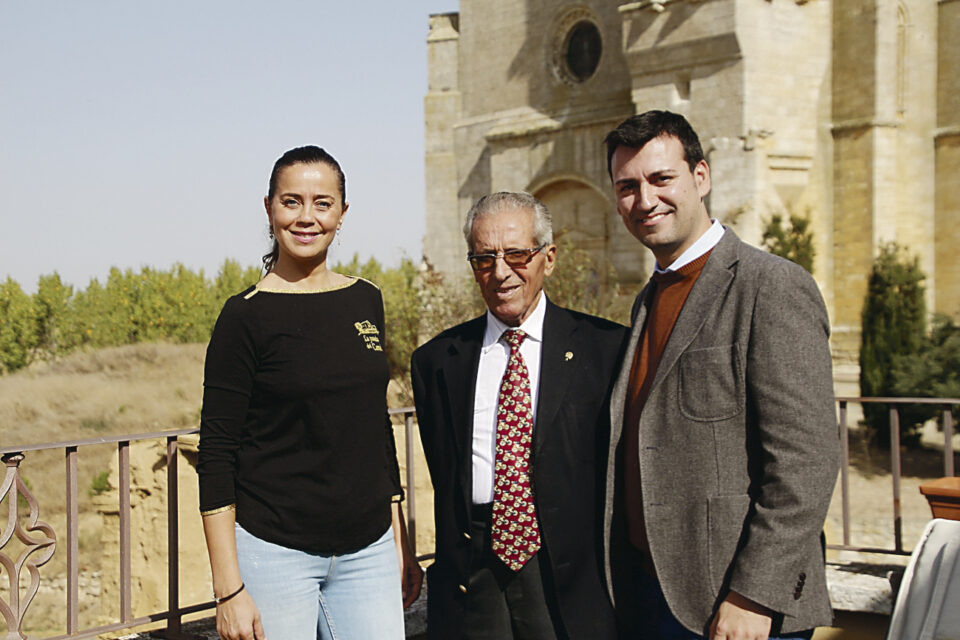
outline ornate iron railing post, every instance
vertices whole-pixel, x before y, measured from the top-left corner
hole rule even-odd
[[[22,452],[3,454],[2,460],[6,467],[5,477],[0,488],[0,504],[6,498],[8,502],[8,516],[6,525],[0,532],[0,563],[9,580],[9,603],[0,598],[0,613],[4,618],[8,628],[7,640],[26,640],[20,628],[26,612],[39,588],[40,576],[38,567],[50,560],[56,548],[56,537],[52,528],[47,524],[38,520],[39,512],[38,503],[23,481],[19,471],[19,464],[25,458]],[[15,534],[24,547],[15,561],[2,551]],[[20,574],[25,565],[30,575],[30,584],[22,599],[20,591]],[[19,496],[24,498],[29,508],[26,525],[22,527],[19,511]],[[26,561],[37,550],[41,554],[32,562]],[[44,535],[41,539],[28,535],[36,531]]]

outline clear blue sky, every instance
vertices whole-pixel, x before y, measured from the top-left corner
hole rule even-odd
[[[331,261],[347,260],[355,253],[395,265],[403,255],[419,260],[424,229],[423,100],[426,89],[426,41],[429,14],[457,10],[457,0],[379,0],[374,2],[198,0],[0,0],[0,281],[9,276],[33,292],[38,276],[56,271],[68,282],[83,289],[94,276],[103,282],[109,268],[169,267],[177,261],[212,276],[226,257],[254,265],[268,246],[262,201],[272,163],[286,148],[318,143],[337,157],[346,172],[349,207],[341,247],[333,249]]]

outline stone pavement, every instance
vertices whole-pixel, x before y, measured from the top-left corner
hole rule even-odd
[[[827,563],[827,578],[831,601],[835,610],[890,615],[895,594],[904,570],[905,564],[883,563],[873,563],[862,560],[836,560]],[[426,582],[420,597],[405,613],[406,637],[411,640],[419,640],[426,637]],[[218,640],[214,619],[211,617],[183,624],[184,635],[195,640]],[[123,636],[117,640],[144,640],[163,637],[156,631]],[[894,562],[900,558],[888,558]]]

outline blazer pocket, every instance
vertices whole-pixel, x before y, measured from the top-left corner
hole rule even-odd
[[[711,585],[715,593],[720,593],[728,578],[728,574],[743,537],[746,520],[750,510],[751,500],[749,495],[731,495],[708,497],[708,550]]]
[[[743,379],[743,369],[738,344],[686,351],[679,359],[679,408],[682,415],[690,420],[708,422],[729,419],[743,411],[745,400],[745,387]]]

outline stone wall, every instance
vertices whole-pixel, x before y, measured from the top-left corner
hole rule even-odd
[[[134,441],[130,446],[130,524],[132,593],[131,605],[134,618],[169,609],[167,591],[167,470],[165,442],[160,440]],[[181,438],[177,464],[179,491],[179,601],[182,606],[210,601],[212,591],[209,566],[198,507],[198,491],[196,471],[196,436]],[[119,466],[116,454],[112,461],[109,480],[110,490],[95,498],[95,504],[102,517],[102,580],[99,624],[108,624],[120,620],[120,592]]]
[[[427,43],[430,85],[425,101],[427,183],[425,257],[443,272],[466,273],[461,226],[466,210],[481,196],[496,189],[525,190],[544,198],[561,228],[599,258],[609,260],[621,282],[639,286],[651,269],[651,257],[625,232],[615,214],[601,140],[607,131],[628,115],[659,107],[685,114],[700,134],[713,176],[708,209],[750,243],[759,244],[764,223],[772,213],[798,212],[810,215],[817,251],[814,275],[826,299],[834,331],[833,347],[840,386],[855,393],[860,316],[867,275],[880,244],[895,240],[919,256],[927,276],[929,310],[960,314],[960,265],[955,248],[960,240],[960,188],[955,177],[960,166],[960,87],[957,71],[960,0],[672,0],[552,2],[545,0],[461,0],[459,13],[431,16]],[[598,30],[603,47],[595,73],[584,79],[571,79],[562,58],[574,24],[587,21]]]
[[[938,7],[937,122],[935,149],[936,179],[936,208],[935,235],[937,239],[935,257],[937,310],[960,317],[960,261],[957,256],[960,245],[960,158],[960,36],[960,0],[939,0]]]

